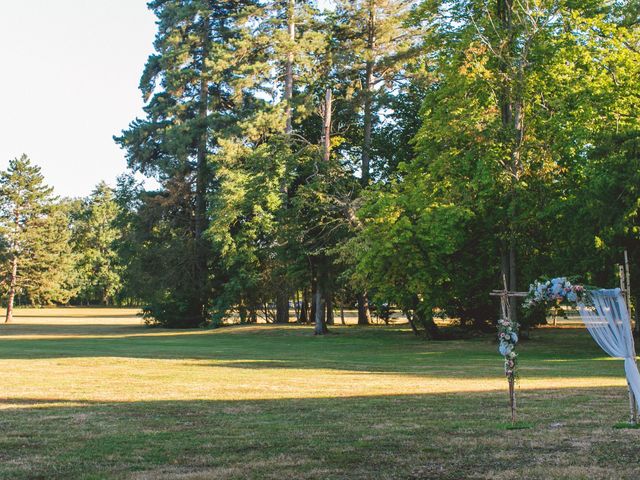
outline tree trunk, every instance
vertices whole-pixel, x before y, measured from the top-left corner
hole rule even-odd
[[[296,324],[300,322],[300,298],[299,291],[295,291],[295,296],[293,302],[294,312]]]
[[[308,297],[306,289],[302,291],[302,301],[300,309],[300,317],[299,322],[304,324],[309,323],[309,306]]]
[[[331,291],[327,290],[325,297],[326,297],[326,321],[327,325],[335,325],[335,318],[333,300],[333,295]]]
[[[440,334],[439,329],[435,323],[431,314],[426,314],[418,309],[416,312],[416,316],[421,325],[423,326],[426,339],[433,340],[439,338]]]
[[[332,92],[330,88],[326,88],[325,101],[323,112],[324,110],[323,133],[323,159],[326,163],[330,160],[331,150],[331,136],[332,114]]]
[[[511,188],[509,195],[509,206],[508,233],[509,237],[508,254],[508,288],[512,291],[517,291],[517,270],[516,255],[517,251],[516,238],[516,214],[517,202],[515,186],[520,176],[521,170],[521,163],[520,152],[524,137],[524,113],[521,91],[521,85],[523,77],[523,59],[511,59],[516,40],[512,23],[513,11],[513,0],[496,0],[497,15],[505,36],[505,40],[508,44],[505,49],[505,57],[500,59],[500,69],[504,78],[499,98],[502,128],[510,146],[511,166],[510,164]],[[517,301],[514,297],[510,303],[510,316],[513,321],[517,323]],[[514,61],[517,65],[517,74],[515,78],[510,76]]]
[[[293,72],[294,56],[291,48],[295,40],[295,0],[288,0],[287,9],[287,17],[289,40],[291,41],[291,45],[287,54],[286,64],[285,68],[286,72],[285,77],[285,95],[286,109],[285,113],[286,117],[286,134],[288,135],[292,133],[293,129],[292,119],[293,115],[292,105],[293,91]]]
[[[413,318],[414,323],[419,323],[423,328],[425,337],[430,340],[440,338],[440,331],[433,319],[432,309],[426,307],[416,295],[413,299]]]
[[[358,325],[371,325],[371,317],[368,300],[368,296],[366,292],[358,294],[357,298],[358,306]]]
[[[413,318],[413,314],[409,311],[405,311],[404,313],[411,327],[414,334],[414,335],[419,336],[419,332],[416,326]]]
[[[277,295],[276,302],[276,314],[275,323],[282,324],[289,323],[289,298],[286,292],[279,291]]]
[[[317,280],[316,276],[315,269],[313,269],[312,276],[313,276],[311,284],[311,297],[309,317],[309,321],[310,323],[315,321],[317,308],[316,297],[315,295],[317,290]]]
[[[293,131],[293,125],[292,121],[293,115],[292,105],[293,91],[293,67],[294,57],[291,48],[295,39],[295,0],[288,0],[287,7],[287,19],[289,39],[291,40],[291,45],[287,54],[285,65],[285,112],[286,120],[285,135],[290,136]],[[286,290],[279,287],[276,300],[276,310],[275,323],[283,324],[289,322],[289,296]],[[280,192],[285,200],[284,207],[287,208],[287,191],[286,176],[283,176],[280,185]],[[282,285],[286,284],[284,275],[278,275],[277,284]]]
[[[200,96],[198,115],[201,131],[200,137],[198,142],[196,172],[195,210],[194,221],[195,251],[196,260],[195,265],[195,285],[198,290],[197,295],[197,312],[203,322],[206,318],[206,311],[208,302],[207,293],[207,266],[208,250],[204,238],[204,233],[207,227],[207,195],[208,173],[207,157],[208,145],[208,82],[205,77],[206,59],[208,52],[209,33],[210,27],[208,18],[203,19],[202,53],[199,92]]]
[[[329,332],[328,331],[325,321],[325,303],[320,282],[316,282],[316,289],[314,293],[315,315],[314,320],[315,324],[314,333],[316,335],[323,335]]]
[[[12,261],[11,275],[8,296],[7,308],[6,312],[5,323],[8,323],[12,321],[13,313],[14,302],[16,290],[17,280],[18,260],[15,254]]]
[[[344,306],[341,302],[340,308],[340,312],[341,320],[342,325],[346,325],[345,318],[344,310]]]
[[[313,293],[312,312],[312,316],[315,325],[314,330],[314,335],[323,335],[328,332],[326,324],[326,300],[325,296],[327,281],[326,264],[325,266],[326,259],[321,255],[313,259],[312,272],[312,289]]]
[[[512,237],[510,242],[509,251],[509,290],[513,292],[517,291],[517,282],[516,255],[516,251],[515,238]],[[518,297],[513,297],[509,303],[510,307],[510,317],[513,322],[517,324],[517,303],[516,298]]]
[[[247,310],[244,304],[244,303],[241,302],[238,309],[240,323],[243,324],[247,323]]]
[[[373,122],[372,107],[373,97],[372,92],[374,63],[373,55],[375,44],[375,6],[373,1],[369,1],[369,15],[367,39],[367,47],[368,59],[365,65],[364,94],[364,116],[363,120],[364,124],[362,156],[361,165],[362,170],[361,177],[362,186],[365,187],[369,184],[370,178],[370,164],[372,132]]]

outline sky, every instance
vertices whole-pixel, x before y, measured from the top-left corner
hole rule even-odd
[[[142,116],[142,99],[138,87],[139,78],[152,46],[155,33],[155,17],[146,9],[146,0],[0,0],[0,90],[2,97],[0,104],[0,169],[5,169],[10,159],[25,153],[41,168],[48,184],[61,196],[83,196],[88,194],[99,181],[104,180],[113,186],[117,176],[127,170],[124,154],[111,138],[122,131],[137,116]]]
[[[10,159],[25,153],[41,167],[47,183],[54,187],[58,196],[87,196],[101,179],[113,186],[118,175],[127,170],[124,152],[112,141],[134,118],[142,116],[142,98],[137,86],[146,60],[153,50],[152,44],[155,34],[155,18],[146,6],[146,0],[0,0],[0,169],[5,169]],[[330,7],[332,0],[320,0],[320,7]]]

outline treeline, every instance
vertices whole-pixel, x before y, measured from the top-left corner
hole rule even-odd
[[[54,304],[105,305],[126,303],[121,276],[123,269],[117,253],[119,235],[116,222],[119,210],[113,190],[104,183],[97,184],[91,195],[83,199],[61,199],[55,196],[52,188],[47,185],[39,167],[33,164],[25,154],[10,161],[8,168],[0,173],[0,259],[1,263],[0,292],[7,308],[6,321],[11,321],[13,305],[50,305]]]
[[[115,139],[125,150],[131,171],[155,178],[161,187],[151,192],[126,175],[117,188],[120,279],[129,294],[143,302],[148,319],[166,326],[186,327],[219,322],[232,313],[249,323],[262,315],[275,322],[289,322],[289,303],[295,301],[297,319],[314,322],[318,334],[324,333],[336,306],[358,307],[359,324],[369,323],[369,305],[395,305],[405,313],[415,330],[437,337],[434,314],[457,318],[463,326],[485,327],[494,320],[496,308],[487,293],[506,279],[510,289],[523,289],[539,275],[578,275],[587,284],[610,286],[615,280],[615,264],[627,248],[634,272],[640,267],[639,178],[640,30],[637,1],[509,0],[335,0],[328,10],[306,0],[155,0],[148,4],[159,20],[154,54],[150,56],[139,84],[146,103],[145,113]]]

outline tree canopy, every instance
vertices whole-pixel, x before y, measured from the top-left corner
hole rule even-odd
[[[143,307],[148,322],[177,328],[218,324],[233,314],[243,322],[289,322],[292,309],[298,322],[314,322],[316,334],[327,333],[338,307],[357,308],[361,325],[370,322],[369,305],[402,310],[416,330],[436,338],[439,334],[434,318],[444,315],[469,328],[490,328],[497,308],[487,293],[505,279],[511,289],[525,289],[529,280],[558,272],[608,286],[615,281],[615,266],[627,249],[633,270],[640,268],[638,205],[640,69],[640,26],[637,3],[558,0],[390,0],[336,1],[326,10],[313,0],[155,0],[148,4],[157,18],[156,42],[139,81],[145,112],[115,138],[127,157],[129,170],[113,189],[101,183],[87,199],[57,200],[26,156],[12,161],[1,177],[2,287],[9,297],[31,302],[137,303]],[[145,188],[135,174],[154,178],[158,188]]]

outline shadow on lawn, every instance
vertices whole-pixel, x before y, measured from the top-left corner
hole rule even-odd
[[[208,410],[224,409],[216,413],[239,414],[254,412],[271,412],[280,411],[297,413],[301,411],[313,412],[317,408],[326,409],[339,416],[351,411],[357,416],[369,417],[374,413],[355,408],[359,405],[391,407],[401,412],[409,406],[418,406],[416,402],[430,403],[430,413],[422,419],[427,423],[440,420],[468,419],[493,422],[496,415],[504,414],[504,419],[510,418],[506,382],[504,392],[494,390],[471,392],[460,392],[378,395],[356,395],[352,396],[224,400],[164,400],[124,401],[77,399],[58,397],[0,397],[0,417],[6,416],[10,410],[50,409],[63,410],[67,408],[75,410],[80,407],[113,409],[120,410],[121,414],[134,416],[141,413],[165,409],[165,413],[185,409],[195,414],[203,414]],[[519,408],[521,414],[542,414],[541,420],[575,413],[575,421],[579,423],[588,420],[578,408],[588,408],[595,419],[607,412],[617,412],[624,416],[628,413],[628,389],[622,386],[592,387],[571,387],[563,388],[518,390]],[[558,404],[557,399],[565,398],[564,403]],[[225,407],[238,407],[226,412]],[[477,409],[478,404],[482,405],[483,409]],[[545,402],[552,402],[545,407]],[[248,407],[245,412],[242,407]]]
[[[0,359],[37,359],[101,357],[181,360],[193,368],[286,369],[332,370],[426,376],[433,378],[480,378],[501,375],[502,363],[492,336],[459,341],[427,342],[416,338],[408,331],[396,327],[371,329],[354,327],[336,328],[340,333],[323,338],[313,337],[311,329],[284,327],[231,327],[215,330],[170,331],[125,325],[52,326],[10,325],[0,337]],[[521,366],[526,377],[600,376],[618,378],[623,375],[621,363],[608,361],[584,330],[545,330],[536,333],[535,339],[522,344],[519,349]],[[17,335],[43,335],[39,338],[21,338]],[[54,335],[64,336],[66,332],[67,338],[48,338]]]
[[[600,468],[616,473],[616,478],[632,478],[637,471],[637,442],[640,432],[613,430],[615,422],[625,418],[627,405],[625,388],[592,388],[519,392],[521,420],[533,423],[532,430],[505,431],[502,424],[509,418],[506,392],[267,400],[211,401],[93,402],[59,398],[19,398],[0,401],[8,409],[0,411],[0,421],[3,431],[0,478],[79,478],[91,473],[98,478],[129,478],[135,472],[147,472],[142,478],[354,478],[554,478],[558,468],[565,469],[563,478],[602,478]],[[595,469],[590,473],[571,470],[577,466]]]

